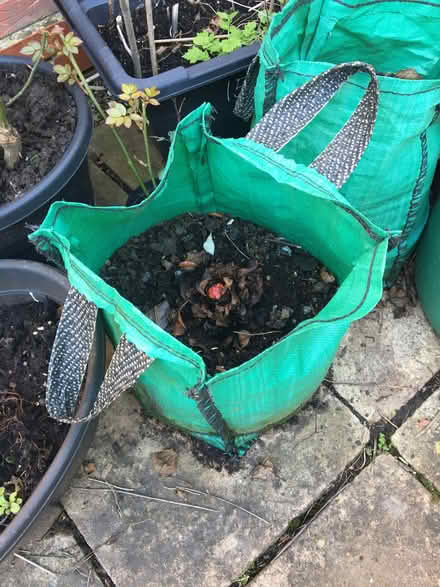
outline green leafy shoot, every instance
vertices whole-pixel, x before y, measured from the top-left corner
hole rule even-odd
[[[218,24],[219,28],[223,30],[228,32],[229,31],[233,21],[239,13],[237,11],[233,11],[229,13],[220,11],[216,13],[218,21]]]
[[[22,498],[18,497],[18,490],[12,491],[14,492],[7,493],[5,488],[3,485],[0,489],[0,516],[4,516],[15,515],[20,511],[22,502],[23,502]]]
[[[194,64],[200,62],[207,61],[212,58],[209,52],[198,47],[194,45],[194,46],[189,49],[184,55],[184,57],[190,64]]]
[[[385,452],[390,452],[392,447],[391,441],[386,437],[384,433],[380,433],[378,436],[377,441],[377,446],[380,451]]]
[[[194,37],[192,47],[187,50],[182,57],[191,64],[206,61],[216,56],[228,54],[240,48],[251,44],[262,39],[269,25],[272,14],[264,11],[257,11],[255,20],[248,21],[243,25],[239,25],[232,24],[238,15],[238,11],[226,12],[219,11],[211,22],[210,28],[200,32]]]

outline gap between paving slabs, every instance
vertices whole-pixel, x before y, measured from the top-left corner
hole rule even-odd
[[[252,584],[256,587],[275,585],[279,587],[315,585],[334,587],[354,585],[364,587],[374,584],[392,587],[404,584],[430,587],[438,584],[440,536],[438,530],[440,519],[440,510],[430,494],[389,455],[382,454],[356,477],[333,501],[314,523],[310,525],[298,539],[294,548],[272,564],[265,568]]]
[[[258,585],[264,586],[256,579],[266,567],[272,564],[294,545],[297,541],[319,517],[353,482],[365,469],[373,465],[378,456],[385,454],[392,455],[399,465],[430,493],[433,503],[440,504],[440,489],[438,468],[433,470],[435,456],[440,459],[434,440],[432,441],[430,461],[426,448],[416,462],[420,469],[415,468],[407,457],[417,458],[413,453],[409,455],[410,445],[405,438],[406,428],[409,428],[409,434],[413,439],[415,426],[418,430],[416,439],[423,435],[423,429],[440,440],[440,370],[429,379],[429,380],[407,403],[400,408],[392,420],[383,419],[369,426],[370,430],[370,440],[353,460],[328,488],[308,509],[292,520],[283,534],[246,568],[229,587],[243,587],[255,579]],[[326,378],[329,389],[335,393],[332,382],[332,371]],[[405,451],[404,456],[398,451],[399,447]],[[365,423],[363,416],[355,415]],[[439,429],[432,426],[438,421]],[[430,475],[426,476],[427,471]]]
[[[125,587],[147,584],[152,587],[165,585],[182,586],[211,584],[220,587],[229,585],[242,569],[283,532],[288,522],[310,506],[355,456],[368,437],[368,432],[344,406],[325,389],[321,389],[313,404],[303,409],[288,422],[265,433],[240,462],[238,469],[229,474],[225,468],[218,470],[201,462],[200,447],[179,432],[145,416],[132,394],[125,394],[101,417],[96,441],[87,458],[96,466],[94,477],[153,496],[210,507],[219,512],[206,512],[114,493],[94,483],[83,473],[63,500],[66,511],[114,583]],[[175,477],[164,479],[152,470],[152,455],[170,447],[177,453],[177,468]],[[193,487],[224,498],[269,521],[270,525],[231,505],[206,496],[175,492],[165,489],[164,485],[180,484],[185,486],[185,481]],[[93,489],[78,489],[87,486]]]
[[[2,587],[27,587],[31,585],[43,586],[48,585],[57,585],[57,587],[103,587],[111,587],[108,583],[99,576],[103,573],[97,573],[91,557],[87,555],[81,547],[67,519],[63,515],[43,537],[28,544],[6,559],[1,565],[0,570]]]

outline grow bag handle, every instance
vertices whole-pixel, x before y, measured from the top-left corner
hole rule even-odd
[[[86,372],[89,356],[92,348],[97,318],[98,308],[74,288],[70,288],[66,298],[57,331],[49,363],[46,402],[49,415],[59,421],[67,423],[77,423],[86,421],[95,417],[125,391],[134,385],[141,374],[155,361],[141,351],[123,335],[116,348],[111,360],[91,411],[86,417],[76,419],[75,414],[79,401],[82,383]]]
[[[286,96],[274,105],[248,134],[246,138],[266,146],[277,152],[287,144],[309,124],[330,101],[346,80],[359,72],[367,73],[371,79],[363,96],[353,114],[334,138],[310,165],[339,188],[346,182],[357,165],[369,143],[376,119],[379,96],[377,77],[374,68],[367,63],[356,61],[338,65],[318,75]]]
[[[79,418],[75,416],[79,401],[81,389],[93,343],[97,319],[98,307],[72,286],[67,295],[58,327],[49,363],[46,399],[46,404],[49,415],[58,421],[72,424],[86,421],[95,417],[123,393],[135,384],[144,371],[152,365],[154,358],[148,356],[122,335],[112,357],[92,408],[86,417]],[[232,433],[216,407],[207,387],[193,391],[193,396],[203,417],[223,439],[227,450],[231,455],[236,452]]]

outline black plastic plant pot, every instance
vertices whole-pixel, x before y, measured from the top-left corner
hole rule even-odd
[[[47,512],[51,505],[57,503],[77,471],[95,435],[97,419],[93,419],[87,422],[71,425],[63,443],[51,464],[31,495],[24,503],[20,511],[0,534],[0,563],[30,534],[35,535],[46,522]],[[0,260],[0,305],[12,306],[33,300],[43,301],[49,298],[61,305],[64,301],[70,286],[63,274],[49,266],[27,260]],[[105,362],[105,341],[103,323],[99,318],[97,325],[94,344],[89,361],[78,413],[79,418],[86,416],[92,407],[104,376]]]
[[[99,33],[97,27],[108,22],[108,0],[54,0],[60,10],[82,40],[86,51],[110,92],[115,96],[121,93],[121,84],[126,83],[134,83],[140,88],[156,86],[160,92],[158,99],[163,104],[158,108],[149,108],[149,116],[155,133],[168,139],[168,133],[175,129],[178,119],[208,100],[214,105],[218,113],[213,130],[218,136],[236,138],[245,135],[248,125],[232,113],[238,86],[238,80],[244,76],[245,71],[258,52],[259,43],[238,49],[231,54],[214,58],[209,61],[187,67],[182,66],[147,78],[135,78],[128,74]],[[144,0],[130,0],[133,9],[142,4]],[[115,15],[120,13],[119,2],[115,0],[113,10]],[[166,143],[158,143],[163,153],[167,150]],[[183,96],[175,102],[168,99]]]
[[[40,259],[33,246],[28,240],[28,234],[32,231],[27,227],[40,224],[44,218],[51,203],[57,200],[63,200],[94,204],[94,196],[89,177],[87,154],[93,128],[93,121],[87,98],[79,87],[65,86],[74,98],[77,111],[77,120],[72,142],[54,168],[37,184],[18,199],[10,203],[0,204],[0,258],[7,259],[13,258]],[[0,69],[23,64],[23,67],[30,63],[29,59],[18,57],[0,56]],[[41,63],[38,69],[54,77],[51,64]]]
[[[107,23],[109,15],[108,10],[108,0],[55,0],[55,2],[73,29],[80,37],[89,56],[111,93],[115,95],[120,94],[122,83],[134,83],[140,88],[155,86],[161,91],[159,99],[165,99],[185,93],[230,76],[246,69],[258,51],[259,43],[255,43],[247,47],[241,48],[228,55],[217,57],[205,62],[188,67],[178,67],[152,77],[139,79],[128,75],[107,44],[100,35],[96,27]],[[120,14],[119,0],[113,0],[113,11],[115,16]],[[143,4],[143,0],[130,0],[132,10]]]

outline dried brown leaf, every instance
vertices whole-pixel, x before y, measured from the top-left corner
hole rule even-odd
[[[245,348],[249,344],[250,340],[250,334],[248,331],[242,330],[238,335],[239,343],[241,348]]]
[[[199,293],[204,296],[206,296],[205,290],[210,280],[205,278],[206,279],[202,279],[197,285],[196,288]]]
[[[166,329],[168,325],[168,319],[170,308],[170,306],[167,300],[165,300],[160,303],[154,306],[153,308],[147,315],[150,319],[163,329]]]
[[[337,280],[336,279],[335,277],[327,268],[323,266],[320,271],[320,277],[323,282],[328,284],[333,283]]]
[[[193,303],[191,307],[192,313],[195,318],[205,318],[212,314],[210,310],[203,305],[197,303]]]
[[[239,277],[240,278],[251,273],[257,269],[258,265],[258,261],[255,259],[251,259],[248,265],[248,267],[244,268],[240,268],[237,272],[237,273]]]
[[[160,476],[168,476],[175,475],[177,468],[177,452],[173,449],[169,448],[164,450],[153,453],[151,458],[152,460],[152,467],[154,471],[159,473]]]
[[[265,458],[263,462],[257,465],[253,470],[251,474],[252,478],[254,479],[267,480],[274,476],[274,466],[272,462],[269,458]]]
[[[179,268],[185,271],[192,271],[197,268],[198,264],[193,261],[187,260],[180,262],[178,265]]]
[[[411,68],[406,68],[408,69],[404,69],[397,71],[393,76],[401,79],[412,80],[419,80],[423,79],[423,75],[422,77],[416,70]]]
[[[180,310],[177,315],[177,317],[173,330],[173,335],[176,336],[181,336],[185,333],[186,327],[181,315],[181,314]]]
[[[86,474],[90,475],[95,473],[97,469],[95,464],[91,462],[84,464],[84,470]]]
[[[254,286],[252,289],[252,293],[250,301],[250,305],[253,306],[259,302],[262,296],[263,292],[263,279],[261,275],[257,275],[254,281]]]

